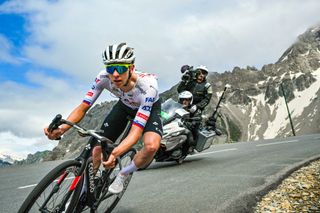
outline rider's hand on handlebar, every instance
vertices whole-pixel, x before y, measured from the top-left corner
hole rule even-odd
[[[48,131],[48,127],[44,128],[44,134],[49,138],[47,139],[54,140],[60,138],[65,132],[66,130],[63,129],[59,127],[60,128],[55,129],[51,132]]]
[[[107,161],[103,161],[102,163],[105,168],[111,168],[115,167],[116,159],[116,157],[112,154],[110,154],[108,159]]]

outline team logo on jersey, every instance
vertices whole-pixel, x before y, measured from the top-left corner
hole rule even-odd
[[[153,98],[151,97],[146,97],[145,102],[154,102],[155,100],[154,96]]]
[[[151,111],[152,107],[150,106],[143,106],[142,109],[146,111]]]
[[[145,120],[148,120],[149,117],[146,115],[142,113],[138,112],[137,115],[139,117]]]
[[[93,96],[93,92],[89,92],[85,95],[92,97]]]

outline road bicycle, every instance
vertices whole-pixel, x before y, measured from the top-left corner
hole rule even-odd
[[[92,150],[95,145],[101,145],[104,160],[107,159],[112,150],[118,145],[107,138],[100,135],[101,131],[91,130],[87,130],[73,123],[63,119],[59,113],[52,121],[48,129],[50,131],[57,128],[62,124],[67,124],[76,129],[81,136],[92,136],[78,157],[73,160],[68,160],[62,163],[50,171],[36,186],[23,203],[18,212],[21,213],[32,212],[55,213],[64,212],[68,213],[87,212],[111,212],[115,207],[123,195],[132,177],[132,172],[124,185],[124,190],[118,194],[114,194],[108,192],[108,188],[122,168],[130,164],[137,151],[133,148],[117,158],[115,167],[111,169],[100,169],[95,176],[91,153]],[[122,140],[128,134],[131,120],[122,136]]]

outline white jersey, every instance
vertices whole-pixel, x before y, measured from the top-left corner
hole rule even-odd
[[[84,102],[90,105],[94,103],[104,89],[106,89],[110,92],[117,97],[127,106],[133,109],[137,109],[136,115],[132,123],[142,128],[146,125],[148,119],[152,108],[153,103],[154,103],[159,99],[157,79],[155,75],[151,74],[136,72],[138,76],[137,81],[134,87],[129,92],[124,92],[115,86],[110,79],[107,72],[104,70],[99,73],[94,82],[91,88],[87,93],[83,101]]]

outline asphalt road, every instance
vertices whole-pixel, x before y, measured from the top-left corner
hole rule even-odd
[[[156,213],[181,212],[185,213],[206,212],[250,212],[251,208],[261,196],[271,188],[275,187],[278,183],[293,171],[313,160],[320,158],[320,134],[294,137],[283,139],[216,145],[201,153],[195,154],[186,158],[182,165],[178,165],[172,162],[168,163],[153,163],[147,170],[136,172],[125,194],[114,211],[118,213]],[[40,164],[18,167],[0,169],[0,212],[16,212],[27,195],[42,177],[59,162],[48,162]]]

